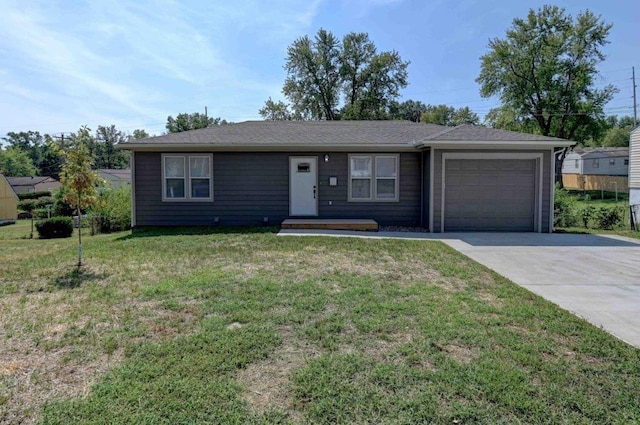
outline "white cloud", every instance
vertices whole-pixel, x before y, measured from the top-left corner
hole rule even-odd
[[[14,105],[16,118],[8,118],[6,126],[30,121],[34,127],[39,123],[58,122],[61,114],[73,129],[84,123],[131,122],[130,117],[138,117],[139,122],[162,121],[168,115],[213,103],[210,109],[222,116],[255,117],[263,99],[280,91],[282,67],[281,53],[292,40],[308,32],[323,0],[302,3],[295,0],[264,1],[208,2],[187,6],[173,0],[132,2],[121,0],[78,3],[41,3],[27,1],[9,2],[0,16],[0,53],[3,58],[0,73],[3,81],[0,92],[4,105]],[[277,63],[265,72],[265,60]],[[20,110],[29,110],[29,116],[20,115]],[[13,130],[0,127],[0,133]]]

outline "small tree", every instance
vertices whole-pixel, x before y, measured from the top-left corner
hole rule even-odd
[[[81,217],[83,208],[87,208],[95,203],[97,194],[96,187],[99,180],[96,172],[91,169],[93,159],[87,146],[87,142],[91,141],[90,130],[85,126],[80,129],[72,147],[66,152],[66,162],[63,167],[61,175],[61,180],[65,189],[65,195],[64,200],[75,207],[78,218],[78,268],[82,267],[82,224]]]

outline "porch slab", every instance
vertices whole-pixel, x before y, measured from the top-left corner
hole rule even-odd
[[[367,219],[287,219],[282,222],[281,227],[283,229],[319,229],[342,230],[353,230],[376,231],[378,230],[378,224],[375,220]]]

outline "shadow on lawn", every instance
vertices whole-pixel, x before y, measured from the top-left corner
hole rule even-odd
[[[97,273],[80,268],[79,270],[75,265],[72,269],[59,276],[56,277],[52,280],[55,286],[60,289],[71,289],[80,287],[83,283],[106,278],[108,274],[102,273]]]
[[[192,227],[139,227],[132,229],[130,234],[119,237],[117,240],[126,240],[138,238],[167,236],[198,235],[229,234],[268,234],[266,233],[276,234],[280,229],[276,226],[257,226],[253,227],[239,226],[194,226]]]

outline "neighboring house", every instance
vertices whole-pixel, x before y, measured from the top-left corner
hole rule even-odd
[[[576,148],[567,154],[563,162],[562,171],[563,174],[598,175],[617,176],[627,176],[629,167],[629,147],[602,147],[600,148]]]
[[[630,204],[633,205],[640,205],[640,125],[631,131],[630,142],[629,182]]]
[[[44,191],[52,191],[61,187],[62,187],[62,184],[54,178],[45,176],[37,176],[33,177],[7,177],[7,179],[17,194],[24,193]]]
[[[100,178],[107,182],[110,187],[115,188],[119,188],[131,184],[131,169],[98,169],[98,174]]]
[[[562,169],[563,186],[569,189],[586,190],[600,190],[622,192],[628,192],[629,147],[602,147],[600,148],[575,148],[565,156]]]
[[[398,121],[252,121],[123,142],[118,147],[132,151],[132,226],[230,225],[278,224],[289,218],[347,219],[372,219],[383,225],[424,226],[433,232],[454,231],[518,231],[551,232],[553,227],[554,149],[573,144],[566,140],[468,125],[453,127]]]
[[[0,224],[4,224],[8,222],[14,222],[17,218],[17,212],[18,198],[15,192],[5,177],[0,173]]]

